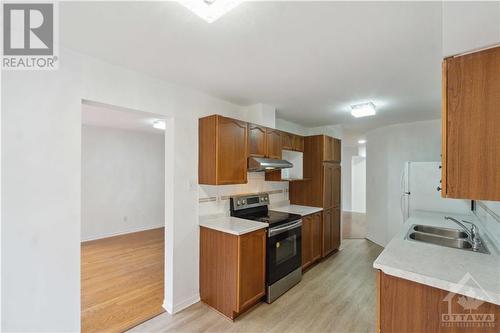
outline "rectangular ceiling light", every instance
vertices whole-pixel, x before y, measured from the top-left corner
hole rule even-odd
[[[361,117],[372,116],[376,114],[376,111],[375,104],[371,102],[367,103],[360,104],[352,105],[351,106],[351,115],[357,118]]]
[[[239,5],[243,1],[239,0],[177,0],[179,3],[209,23],[211,23],[215,21],[225,14]]]

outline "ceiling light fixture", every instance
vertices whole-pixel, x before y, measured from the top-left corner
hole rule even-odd
[[[166,128],[166,122],[163,120],[155,120],[153,123],[153,128],[161,130],[165,130]]]
[[[218,19],[222,16],[238,6],[243,1],[239,0],[177,0],[179,3],[209,23],[212,23]]]
[[[374,103],[370,102],[369,103],[365,103],[353,105],[351,105],[351,115],[357,118],[361,117],[372,116],[376,114],[376,108]]]
[[[366,142],[366,140],[358,140],[358,144],[365,144]]]

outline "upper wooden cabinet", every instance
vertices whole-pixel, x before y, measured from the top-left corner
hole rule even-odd
[[[284,132],[281,133],[282,139],[282,149],[285,150],[294,150],[294,135],[290,133]]]
[[[281,159],[282,154],[281,149],[282,151],[282,142],[281,131],[275,129],[267,128],[266,129],[266,141],[267,151],[266,155],[270,158]]]
[[[292,150],[297,151],[303,152],[304,150],[304,137],[297,135],[293,135],[292,146]]]
[[[304,137],[294,134],[285,132],[281,132],[282,140],[282,149],[285,150],[298,151],[303,152],[304,150]]]
[[[443,65],[442,156],[442,196],[449,198],[460,198],[467,199],[500,201],[500,71],[500,46],[478,52],[445,59]]]
[[[266,140],[266,129],[265,127],[253,124],[248,124],[248,133],[249,151],[249,155],[259,157],[265,157],[267,149]]]
[[[341,159],[341,141],[338,139],[327,136],[323,136],[324,140],[323,150],[323,160],[326,161],[335,161],[339,162]]]
[[[239,184],[247,182],[247,123],[233,119],[216,115],[199,119],[199,168],[198,172],[199,184],[219,185],[230,184]]]

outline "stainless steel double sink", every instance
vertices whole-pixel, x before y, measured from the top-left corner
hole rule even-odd
[[[410,228],[405,238],[406,240],[428,243],[441,246],[489,254],[489,252],[482,241],[478,249],[474,250],[468,233],[462,230],[424,225],[414,224]]]

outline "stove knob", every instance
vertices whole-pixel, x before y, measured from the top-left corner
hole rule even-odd
[[[243,206],[244,205],[246,204],[246,200],[244,198],[242,201]]]
[[[241,205],[241,201],[239,200],[237,200],[237,206],[240,206]]]
[[[269,199],[266,197],[264,197],[264,201],[267,201]]]

